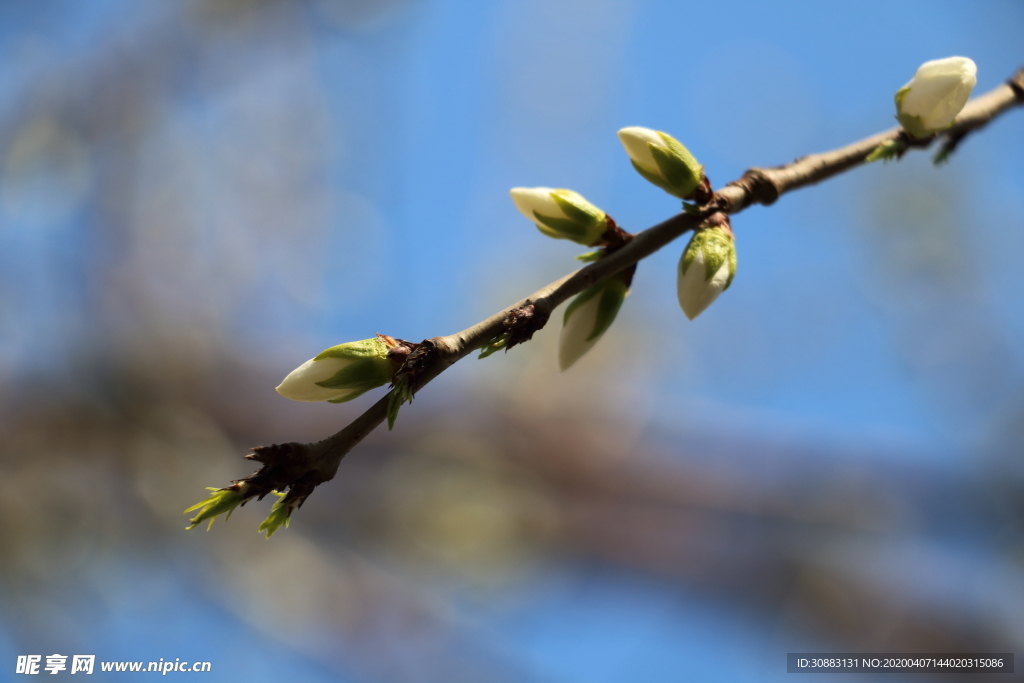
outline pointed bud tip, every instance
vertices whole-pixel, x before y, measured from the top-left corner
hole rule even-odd
[[[660,141],[658,131],[649,128],[637,126],[630,126],[619,129],[617,132],[618,137],[622,140],[630,138],[641,138],[647,141],[656,143]]]
[[[607,228],[606,214],[579,194],[571,190],[545,187],[529,188],[518,187],[510,189],[510,195],[517,210],[534,223],[539,230],[548,237],[573,241],[586,246],[596,243]]]

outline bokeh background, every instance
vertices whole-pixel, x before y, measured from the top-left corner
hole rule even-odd
[[[241,457],[251,445],[320,439],[336,431],[383,392],[340,406],[289,403],[272,389],[287,372],[327,346],[380,332],[411,340],[458,331],[576,267],[574,244],[547,240],[515,211],[506,192],[515,185],[573,187],[635,232],[670,216],[679,205],[634,174],[614,134],[628,124],[668,130],[690,147],[718,186],[755,167],[838,146],[893,125],[892,95],[924,60],[966,54],[979,64],[978,93],[998,85],[1023,63],[1024,6],[1019,2],[677,2],[669,0],[3,0],[0,12],[0,664],[6,681],[19,654],[95,654],[99,660],[209,660],[208,681],[478,682],[783,681],[789,651],[1024,652],[1024,142],[1024,111],[1011,112],[964,143],[949,165],[934,169],[924,153],[858,170],[735,217],[740,266],[733,287],[692,324],[675,304],[674,268],[683,244],[672,244],[642,264],[618,322],[592,353],[564,375],[556,372],[556,323],[510,354],[461,362],[403,409],[395,431],[374,433],[270,542],[255,531],[269,504],[250,504],[211,531],[184,531],[183,508],[254,468]]]

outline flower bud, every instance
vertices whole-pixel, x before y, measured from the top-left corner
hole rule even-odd
[[[688,319],[692,320],[702,312],[726,289],[730,286],[736,270],[736,256],[733,237],[729,228],[716,226],[698,230],[691,239],[681,257],[677,273],[677,294],[680,305]]]
[[[597,284],[579,294],[567,307],[559,340],[559,367],[563,371],[569,368],[592,348],[612,324],[622,303],[629,291],[628,287],[622,277],[617,275]]]
[[[971,59],[963,57],[951,57],[926,62],[919,67],[912,80],[896,93],[897,118],[904,129],[914,137],[925,137],[949,127],[966,103],[976,82],[976,65]]]
[[[607,228],[606,214],[581,196],[570,190],[541,187],[537,188],[524,188],[520,187],[511,189],[510,194],[516,207],[522,214],[535,223],[538,229],[547,236],[558,239],[566,239],[588,246],[598,243]]]
[[[279,394],[292,400],[311,402],[318,401],[343,402],[353,399],[369,390],[390,383],[395,366],[388,358],[388,346],[381,337],[351,342],[331,347],[292,371],[276,389]]]
[[[618,131],[619,138],[638,173],[647,180],[673,195],[682,199],[688,198],[701,183],[703,176],[703,168],[686,148],[674,138],[665,133],[641,127],[627,127]]]

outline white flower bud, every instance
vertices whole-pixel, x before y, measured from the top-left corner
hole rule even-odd
[[[522,214],[535,223],[538,229],[547,236],[558,239],[566,239],[588,246],[597,243],[607,228],[606,214],[577,193],[566,189],[555,189],[543,187],[533,188],[518,187],[510,190],[511,197],[516,207]]]
[[[897,118],[904,129],[914,137],[925,137],[949,127],[967,102],[976,83],[976,65],[971,59],[963,57],[951,57],[926,62],[919,67],[912,80],[896,93]]]
[[[374,388],[385,385],[391,381],[395,365],[388,358],[388,346],[379,338],[345,343],[329,348],[292,371],[276,389],[279,394],[292,400],[309,402],[326,401],[338,403],[348,401]]]
[[[614,276],[580,293],[570,304],[565,311],[562,329],[559,340],[559,365],[562,372],[570,367],[593,347],[612,324],[621,305],[628,293],[628,287],[621,276]]]
[[[618,131],[619,138],[631,160],[634,167],[645,179],[663,189],[670,194],[683,199],[688,198],[701,183],[703,176],[703,168],[686,148],[674,138],[665,133],[641,127],[627,127]]]
[[[702,312],[725,290],[730,286],[736,271],[736,255],[733,237],[727,229],[720,227],[712,227],[699,230],[693,236],[683,253],[679,263],[677,274],[677,294],[680,305],[688,319],[692,320]]]

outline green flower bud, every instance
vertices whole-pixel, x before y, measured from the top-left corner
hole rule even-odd
[[[606,214],[574,191],[563,189],[555,189],[543,187],[529,188],[518,187],[511,190],[510,195],[516,207],[524,216],[533,221],[542,233],[555,239],[566,239],[588,246],[598,243],[607,228]]]
[[[631,160],[634,167],[645,179],[678,198],[686,199],[701,185],[703,177],[703,168],[686,148],[674,138],[665,133],[641,127],[627,127],[618,131],[619,138]]]
[[[395,365],[388,358],[389,344],[380,336],[372,339],[350,342],[331,347],[292,371],[276,389],[279,394],[292,400],[309,402],[326,401],[337,403],[351,400],[372,389],[388,384],[391,380]]]
[[[736,271],[736,254],[732,232],[726,227],[715,226],[697,230],[684,250],[679,263],[677,275],[677,294],[680,305],[688,319],[692,320],[702,312],[724,291],[730,286]]]
[[[630,289],[622,277],[617,275],[595,285],[579,294],[568,306],[564,315],[563,326],[559,340],[559,366],[562,371],[566,370],[590,350],[610,327]]]

